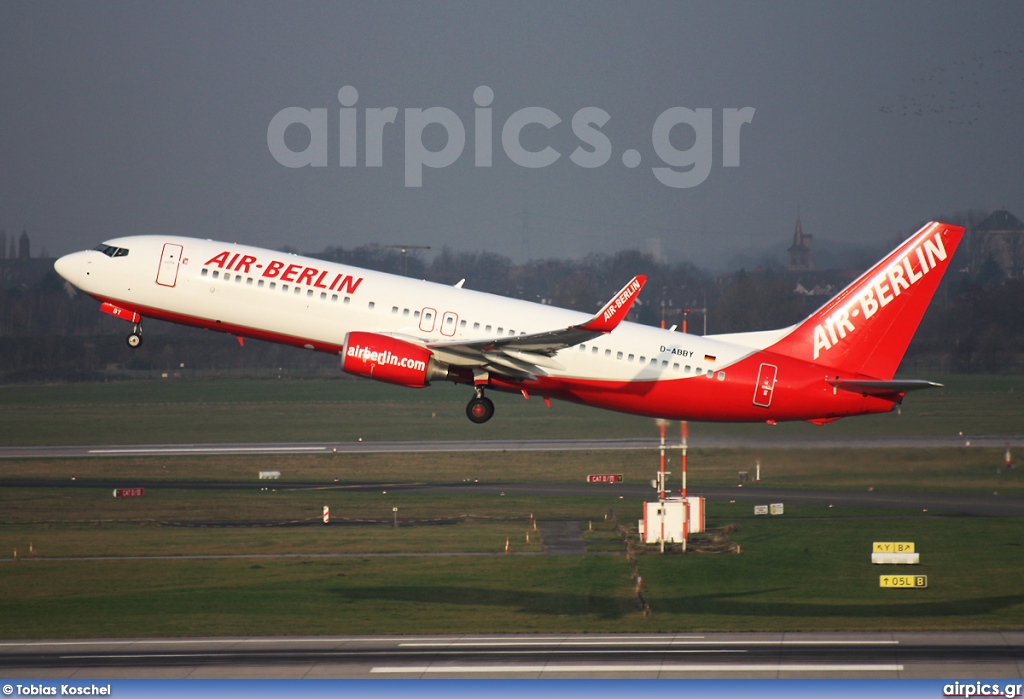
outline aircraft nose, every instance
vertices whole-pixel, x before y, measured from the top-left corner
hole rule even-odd
[[[58,258],[54,263],[54,267],[58,274],[73,285],[78,286],[80,277],[84,253],[80,252],[76,252]]]

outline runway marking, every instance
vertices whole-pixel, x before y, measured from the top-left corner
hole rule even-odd
[[[607,645],[624,646],[647,645],[713,645],[717,646],[734,645],[839,645],[898,645],[900,641],[894,640],[861,641],[863,640],[838,641],[818,640],[738,641],[675,640],[647,641],[614,640],[606,641],[576,641],[568,640],[561,642],[561,645],[583,646],[602,646]],[[410,642],[400,643],[399,647],[431,647],[446,648],[469,647],[513,647],[550,645],[550,642],[536,641],[481,641],[477,642],[460,641],[451,643],[437,642]]]
[[[136,448],[102,449],[91,449],[86,453],[101,455],[153,454],[207,454],[230,453],[298,453],[326,451],[327,447],[323,446],[254,447],[222,447],[213,446],[209,447],[158,447]]]
[[[590,665],[448,666],[373,667],[370,674],[485,674],[540,673],[614,673],[625,672],[638,673],[693,672],[719,672],[723,673],[756,672],[903,672],[903,664],[852,665],[832,664],[823,665],[805,664],[759,664],[733,665],[711,664],[686,664],[619,665],[596,664]]]
[[[60,660],[133,659],[140,660],[171,657],[180,658],[199,658],[215,660],[232,652],[232,648],[225,648],[221,654],[216,651],[205,652],[201,651],[172,654],[168,653],[161,654],[141,652],[116,654],[81,654],[60,656]],[[567,649],[550,649],[546,650],[509,650],[490,652],[467,653],[443,652],[428,654],[432,656],[445,655],[457,656],[471,654],[486,656],[503,655],[542,655],[546,656],[557,655],[576,655],[578,651]],[[748,652],[744,650],[678,649],[672,650],[647,649],[628,651],[632,654],[677,654],[742,654]],[[352,650],[328,650],[316,652],[319,658],[337,657],[346,658],[357,658],[367,653],[367,651]],[[277,657],[288,656],[304,657],[311,653],[307,649],[274,653]],[[381,651],[368,651],[378,655]]]
[[[15,647],[106,645],[124,646],[129,645],[147,645],[151,646],[170,645],[231,644],[260,644],[335,643],[368,642],[393,643],[395,639],[376,637],[301,637],[297,638],[225,638],[203,639],[142,639],[120,640],[48,641],[0,642],[0,647]]]

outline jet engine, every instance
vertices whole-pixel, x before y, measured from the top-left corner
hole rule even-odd
[[[449,366],[436,360],[428,348],[386,335],[366,332],[349,332],[343,346],[341,367],[344,372],[384,382],[410,387],[423,387],[429,385],[431,381],[448,379]]]

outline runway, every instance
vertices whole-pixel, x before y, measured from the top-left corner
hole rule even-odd
[[[703,678],[1024,678],[1024,631],[1004,632],[782,633],[707,634],[697,633],[632,635],[384,636],[356,637],[159,639],[16,641],[0,643],[0,665],[6,678],[379,678]]]
[[[621,439],[498,440],[460,441],[411,441],[292,443],[157,444],[149,445],[8,446],[0,447],[0,459],[25,458],[138,457],[143,456],[253,455],[310,454],[340,453],[345,454],[464,452],[516,452],[602,450],[646,450],[659,448],[659,440],[648,438]],[[715,449],[733,448],[754,449],[827,449],[842,448],[859,449],[973,447],[998,448],[1024,446],[1024,435],[928,436],[884,437],[805,438],[799,439],[701,435],[689,438],[688,445],[692,448]]]

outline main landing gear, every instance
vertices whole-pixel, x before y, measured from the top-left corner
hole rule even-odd
[[[475,387],[475,396],[471,399],[467,405],[466,412],[468,417],[473,423],[482,424],[486,422],[493,416],[495,409],[493,402],[484,395],[482,386]]]
[[[126,341],[128,346],[133,349],[139,347],[142,343],[142,329],[141,318],[138,323],[134,325],[131,333],[127,336]]]

